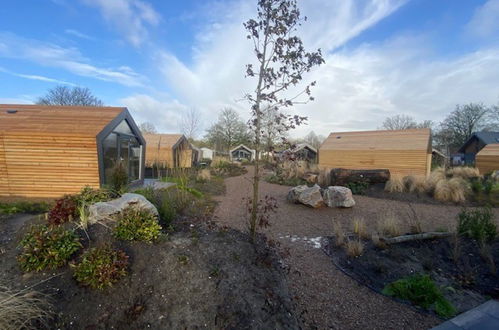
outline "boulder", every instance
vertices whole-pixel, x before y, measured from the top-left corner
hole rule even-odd
[[[94,204],[89,207],[89,224],[93,224],[98,222],[103,221],[113,220],[115,215],[120,213],[129,206],[133,206],[139,208],[146,209],[148,210],[157,216],[159,215],[157,210],[155,206],[151,203],[143,196],[139,194],[129,193],[124,193],[120,198],[105,202],[99,202]]]
[[[328,188],[324,189],[323,194],[323,198],[326,205],[330,207],[338,207],[349,208],[354,206],[355,202],[352,195],[352,191],[349,188],[340,186],[329,186]]]
[[[317,185],[312,186],[314,187],[309,187],[305,185],[301,185],[296,187],[292,188],[288,194],[287,199],[290,202],[295,203],[299,203],[315,208],[321,207],[324,203],[321,193],[320,187]]]

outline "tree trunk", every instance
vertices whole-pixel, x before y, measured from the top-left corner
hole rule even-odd
[[[336,168],[331,170],[330,174],[331,180],[331,185],[336,185],[343,186],[351,182],[366,182],[370,184],[382,183],[386,183],[390,179],[390,175],[389,170],[385,169],[361,170],[353,170],[340,168]]]
[[[452,233],[448,232],[429,232],[425,233],[408,235],[404,235],[390,238],[380,238],[384,243],[388,244],[392,244],[405,242],[417,240],[431,239],[438,238],[443,238],[448,237],[452,235]]]

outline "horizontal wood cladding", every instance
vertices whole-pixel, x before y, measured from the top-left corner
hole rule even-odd
[[[428,165],[428,157],[431,157],[431,154],[427,154],[426,151],[409,150],[357,150],[353,151],[349,150],[319,150],[319,166],[323,168],[370,169],[388,169],[391,175],[404,175],[426,176],[429,170]]]
[[[475,164],[481,174],[486,174],[499,169],[499,144],[490,144],[485,146],[481,151],[477,153],[476,157]]]
[[[152,167],[154,164],[171,168],[177,166],[185,168],[190,168],[192,165],[192,147],[182,134],[143,134],[146,141],[146,159],[145,163],[147,167]]]
[[[34,197],[45,198],[58,197],[64,194],[70,194],[77,193],[84,185],[88,185],[99,188],[99,174],[97,149],[95,136],[81,136],[53,134],[49,137],[42,132],[21,135],[15,133],[5,132],[3,136],[0,148],[0,174],[2,170],[2,160],[5,165],[3,170],[6,174],[1,176],[7,179],[0,182],[0,197]],[[7,184],[1,183],[5,180]]]

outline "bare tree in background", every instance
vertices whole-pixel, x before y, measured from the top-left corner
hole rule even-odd
[[[103,106],[103,102],[92,94],[88,88],[80,87],[56,86],[48,91],[46,95],[42,97],[40,97],[36,103],[42,105],[55,105],[78,106],[93,106],[98,107]]]
[[[142,133],[151,134],[156,134],[157,132],[157,131],[154,125],[150,122],[144,122],[139,125],[139,129]]]
[[[260,166],[260,152],[262,148],[262,120],[265,109],[264,105],[269,105],[276,110],[294,105],[300,96],[304,96],[301,102],[314,100],[309,89],[315,85],[315,81],[305,87],[303,91],[294,96],[285,95],[289,88],[296,88],[306,73],[313,67],[324,63],[320,50],[310,53],[306,52],[301,40],[295,33],[302,20],[296,0],[259,0],[257,6],[257,17],[243,23],[248,33],[247,38],[252,41],[257,64],[255,69],[251,63],[246,66],[246,77],[256,78],[256,86],[253,92],[247,94],[246,98],[251,105],[252,118],[250,122],[250,127],[254,133],[255,165],[253,180],[253,194],[251,199],[249,231],[254,240],[257,226],[268,224],[259,214],[262,203],[259,198]],[[296,116],[291,117],[281,112],[277,119],[288,130],[300,125],[307,118]]]
[[[391,130],[403,130],[407,129],[426,128],[430,128],[434,125],[433,121],[429,120],[425,120],[418,123],[413,117],[406,115],[402,114],[398,114],[390,117],[386,117],[380,129]]]
[[[199,112],[194,108],[190,108],[188,111],[184,112],[179,124],[182,133],[190,140],[194,140],[198,134],[201,125]]]
[[[283,141],[287,136],[287,132],[286,128],[284,124],[280,119],[280,113],[276,108],[272,107],[266,107],[262,112],[262,140],[264,145],[264,149],[267,153],[267,161],[270,157],[270,155],[274,150],[276,145]]]
[[[214,146],[216,150],[228,150],[238,144],[245,144],[249,142],[250,136],[247,126],[236,111],[230,108],[225,108],[219,114],[217,122],[212,125],[207,131],[206,139]]]
[[[314,148],[318,150],[323,141],[326,139],[324,136],[320,135],[316,135],[314,131],[311,131],[310,133],[306,135],[303,139],[304,142],[308,144]]]

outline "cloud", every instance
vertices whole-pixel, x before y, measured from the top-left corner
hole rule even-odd
[[[466,27],[469,33],[480,38],[484,38],[492,36],[496,36],[499,32],[499,0],[489,0],[482,6],[478,7],[475,11],[473,16],[471,20]]]
[[[0,40],[2,40],[2,44],[0,44],[0,57],[25,60],[45,66],[63,69],[77,75],[121,84],[127,86],[142,86],[144,78],[132,70],[128,67],[116,68],[105,68],[92,65],[89,60],[82,55],[77,48],[65,48],[54,44],[42,42],[35,40],[23,38],[11,33],[4,32],[0,32]]]
[[[48,82],[68,85],[75,86],[77,85],[66,81],[56,79],[38,75],[28,74],[24,74],[13,72],[4,68],[0,67],[0,72],[2,72],[15,76],[31,80],[35,80],[39,81]]]
[[[96,39],[90,36],[80,32],[76,30],[70,29],[66,29],[64,32],[67,34],[78,37],[79,38],[87,40],[94,40]]]
[[[137,0],[80,0],[86,5],[98,8],[104,19],[121,33],[134,47],[138,47],[147,39],[148,35],[146,25],[157,26],[162,18],[159,13],[155,11],[151,5],[143,1]]]
[[[158,130],[160,132],[168,133],[179,132],[178,123],[182,117],[182,113],[188,110],[188,107],[175,100],[160,100],[149,95],[141,94],[135,94],[119,100],[119,104],[126,106],[131,112],[136,122],[141,123],[147,121],[152,123]]]

